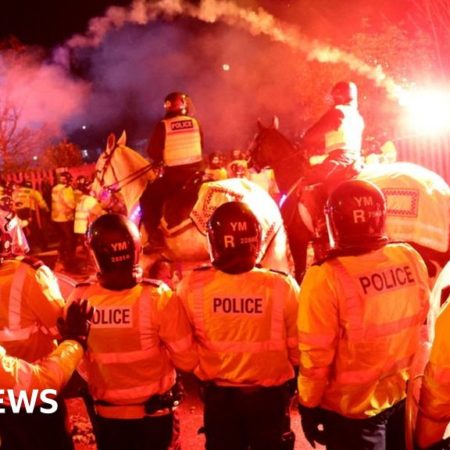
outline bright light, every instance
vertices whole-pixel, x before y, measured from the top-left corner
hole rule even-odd
[[[229,71],[230,69],[230,65],[225,63],[225,64],[222,65],[223,72],[224,71]]]
[[[408,125],[415,133],[420,134],[437,135],[450,130],[450,92],[433,90],[425,91],[412,92],[406,95],[402,100],[403,105],[407,108],[407,115]]]
[[[82,125],[81,129],[82,128],[84,130],[88,129],[87,128],[87,125]]]
[[[36,156],[32,156],[34,157],[31,159],[36,160],[38,159],[38,156],[34,155]]]

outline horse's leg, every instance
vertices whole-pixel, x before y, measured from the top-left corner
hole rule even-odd
[[[141,220],[150,241],[159,241],[157,234],[158,232],[158,227],[161,219],[164,200],[165,198],[165,187],[162,178],[159,178],[152,183],[147,185],[140,199],[141,215],[142,213]]]
[[[287,234],[289,245],[294,262],[295,270],[295,277],[299,284],[302,280],[306,269],[307,261],[307,253],[308,245],[311,239],[311,234],[302,221],[298,213],[297,200],[294,195],[293,197],[288,199],[281,210]]]

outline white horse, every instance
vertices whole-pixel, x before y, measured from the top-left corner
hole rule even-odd
[[[167,200],[160,226],[163,232],[167,249],[166,255],[177,261],[204,262],[209,261],[206,234],[206,224],[214,209],[228,201],[238,200],[248,204],[262,225],[262,245],[260,263],[263,267],[286,272],[290,271],[290,253],[283,223],[278,206],[266,191],[247,179],[228,179],[219,181],[201,183],[197,194],[187,189]],[[159,170],[153,167],[147,160],[134,150],[126,146],[125,134],[116,142],[115,137],[110,135],[105,152],[100,156],[96,165],[96,178],[92,188],[99,199],[104,194],[105,189],[121,195],[128,215],[133,216],[148,182],[152,182],[159,174]]]

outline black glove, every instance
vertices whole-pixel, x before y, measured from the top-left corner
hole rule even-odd
[[[325,445],[325,436],[323,428],[319,430],[319,425],[323,425],[323,412],[319,407],[314,408],[310,408],[299,404],[298,407],[301,418],[301,423],[302,427],[305,437],[312,447],[315,448],[315,441],[322,445]]]
[[[60,334],[63,340],[72,339],[80,343],[85,351],[87,346],[87,338],[90,327],[90,321],[93,316],[94,310],[88,303],[87,299],[77,299],[70,304],[66,313],[65,318],[59,318],[57,322],[57,326]]]

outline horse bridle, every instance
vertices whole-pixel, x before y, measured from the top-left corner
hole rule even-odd
[[[149,171],[155,168],[154,164],[150,163],[147,165],[127,175],[123,179],[119,180],[116,172],[111,162],[114,151],[118,147],[114,147],[111,151],[105,153],[101,156],[104,158],[105,162],[101,170],[96,170],[96,178],[102,187],[106,190],[113,192],[117,192],[126,186],[147,173]],[[115,182],[109,185],[105,186],[104,181],[106,170],[110,167],[112,171]]]

